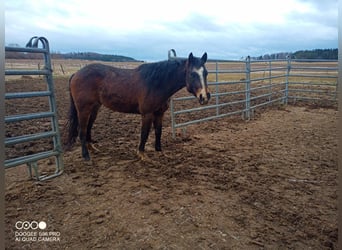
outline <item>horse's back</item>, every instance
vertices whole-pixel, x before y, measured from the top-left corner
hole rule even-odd
[[[139,113],[139,104],[143,98],[142,97],[145,93],[145,91],[137,73],[135,69],[123,69],[96,63],[94,64],[90,64],[77,71],[71,80],[70,85],[70,89],[73,96],[79,99],[83,99],[82,102],[97,102],[115,111],[130,113]]]
[[[120,80],[122,77],[122,75],[128,75],[122,69],[113,67],[111,66],[98,63],[94,63],[85,66],[76,72],[72,77],[70,81],[70,90],[75,89],[75,91],[87,90],[90,91],[95,91],[95,92],[103,90],[104,91],[109,91],[108,87],[109,88],[115,88],[115,85],[122,84]]]
[[[75,78],[75,84],[82,84],[82,82],[89,81],[100,80],[106,77],[110,72],[115,71],[115,68],[110,66],[98,63],[94,63],[85,66],[79,70],[74,74],[73,78]]]

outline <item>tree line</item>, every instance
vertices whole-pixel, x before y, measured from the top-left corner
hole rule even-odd
[[[285,59],[289,56],[294,59],[321,59],[338,60],[338,49],[336,48],[334,49],[322,49],[304,50],[300,50],[293,53],[289,52],[284,52],[269,54],[262,55],[257,57],[251,57],[252,60],[260,60],[281,59]],[[68,53],[52,52],[51,55],[53,59],[71,59],[90,60],[94,60],[114,62],[133,62],[138,60],[130,57],[119,55],[102,54],[98,53],[90,52],[74,52]],[[5,58],[10,59],[41,59],[43,58],[42,54],[31,53],[19,52],[5,52]],[[19,45],[15,44],[8,45],[14,47],[19,47]]]
[[[337,60],[338,58],[338,49],[336,48],[334,49],[322,49],[304,50],[300,50],[293,53],[287,52],[283,52],[271,54],[267,54],[257,57],[252,57],[252,59],[256,60],[260,60],[281,59],[285,59],[289,56],[294,59],[318,59]]]
[[[134,59],[135,58],[120,55],[100,54],[101,53],[87,52],[73,52],[69,53],[61,54],[55,53],[55,57],[58,56],[62,59],[72,59],[91,60],[107,61],[112,62],[129,62],[138,61]]]
[[[52,59],[69,59],[90,60],[94,60],[112,62],[133,62],[137,61],[137,60],[131,57],[124,56],[120,55],[100,54],[101,53],[87,52],[73,52],[69,53],[51,52],[51,55]],[[41,54],[36,53],[14,52],[10,51],[6,51],[5,54],[5,58],[8,59],[43,59],[43,55]],[[20,46],[13,44],[15,45],[9,45],[11,46],[18,47]]]

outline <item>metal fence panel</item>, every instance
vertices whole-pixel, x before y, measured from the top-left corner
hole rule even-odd
[[[192,124],[228,116],[240,114],[245,119],[250,119],[254,113],[254,109],[273,104],[285,104],[299,100],[306,101],[315,101],[319,100],[337,102],[337,81],[338,69],[336,60],[295,60],[290,58],[273,60],[252,60],[249,56],[244,60],[223,60],[209,59],[206,65],[208,72],[208,85],[211,90],[212,101],[207,106],[203,106],[191,108],[183,108],[177,109],[178,104],[183,104],[184,102],[193,100],[196,98],[189,95],[171,98],[171,116],[172,136],[175,137],[177,128],[185,127]],[[175,50],[170,50],[168,56],[169,60],[178,59],[186,59],[181,57],[177,57]]]
[[[11,136],[6,136],[5,141],[5,147],[7,148],[16,145],[48,138],[51,140],[52,145],[52,149],[41,152],[12,157],[6,155],[5,168],[9,168],[24,164],[28,166],[30,176],[33,177],[32,170],[34,171],[36,180],[47,180],[62,174],[64,167],[63,162],[61,141],[57,115],[57,111],[52,74],[51,59],[48,40],[43,37],[32,37],[25,48],[19,47],[5,47],[5,51],[32,53],[38,53],[43,54],[45,65],[43,69],[39,70],[5,70],[5,76],[22,75],[43,75],[45,78],[47,86],[47,90],[41,91],[19,92],[5,93],[5,100],[12,100],[26,98],[40,98],[44,97],[48,99],[49,107],[48,111],[35,112],[33,113],[6,114],[5,119],[6,126],[23,121],[28,121],[45,118],[49,119],[49,131],[40,132],[29,134]],[[55,159],[55,165],[54,172],[42,176],[38,168],[38,160],[54,157]],[[43,48],[38,48],[40,43]]]

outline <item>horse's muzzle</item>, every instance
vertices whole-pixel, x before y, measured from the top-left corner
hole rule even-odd
[[[209,92],[208,92],[204,98],[202,94],[200,94],[199,99],[199,103],[202,105],[207,104],[209,101],[211,96]]]

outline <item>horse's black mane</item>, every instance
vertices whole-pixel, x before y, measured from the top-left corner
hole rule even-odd
[[[185,60],[166,60],[168,61],[164,61],[153,63],[149,63],[143,64],[138,67],[138,71],[139,71],[142,78],[150,87],[159,87],[168,82],[172,79],[176,79],[179,74],[177,71],[181,68],[185,68]],[[184,78],[185,76],[185,70],[184,72]]]

